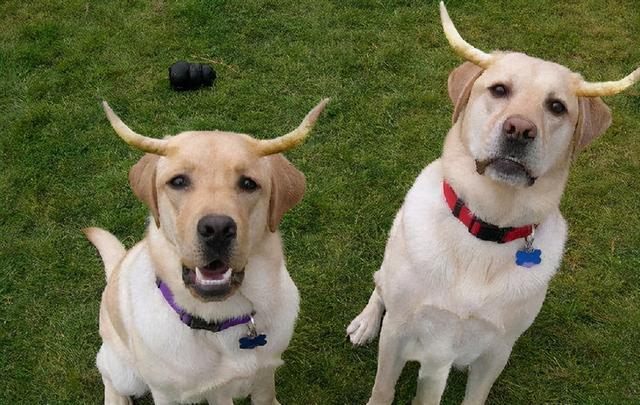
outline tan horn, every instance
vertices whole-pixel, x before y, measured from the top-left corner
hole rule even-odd
[[[472,46],[461,37],[450,18],[443,1],[440,1],[440,12],[442,24],[445,35],[453,49],[458,55],[471,62],[485,69],[487,69],[492,64],[493,60],[492,55],[486,53]]]
[[[302,142],[307,137],[316,121],[330,99],[329,98],[325,98],[309,112],[298,127],[294,130],[287,134],[274,139],[266,140],[256,140],[256,147],[258,150],[258,154],[265,156],[282,152],[293,148]]]
[[[576,90],[576,96],[591,97],[608,96],[620,93],[640,80],[640,67],[624,78],[618,81],[598,82],[588,82],[582,81]]]
[[[165,155],[167,150],[167,145],[165,140],[150,138],[139,134],[130,129],[112,110],[106,101],[103,101],[102,105],[104,110],[111,125],[120,138],[124,140],[129,145],[142,151],[159,155]]]

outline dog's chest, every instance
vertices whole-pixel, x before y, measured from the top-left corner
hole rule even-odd
[[[412,325],[411,336],[421,343],[411,350],[436,346],[462,363],[477,355],[496,339],[512,339],[528,328],[541,307],[548,283],[559,266],[566,237],[566,225],[559,212],[554,213],[537,228],[534,247],[542,250],[542,263],[529,268],[516,265],[516,252],[524,247],[524,239],[501,244],[479,240],[468,232],[465,226],[451,214],[442,194],[442,176],[436,165],[428,167],[420,176],[409,193],[392,229],[381,274],[375,278],[384,292],[385,306],[398,306],[398,313],[409,313],[408,323]]]
[[[161,390],[170,397],[183,402],[201,402],[207,394],[219,389],[227,391],[234,397],[247,395],[258,369],[265,367],[278,367],[281,363],[280,354],[286,347],[291,336],[298,303],[297,290],[286,272],[282,277],[282,288],[278,290],[279,301],[256,305],[255,319],[258,332],[267,334],[267,345],[253,349],[239,349],[239,340],[249,334],[248,325],[237,325],[219,332],[212,332],[205,330],[193,330],[179,321],[177,314],[166,302],[155,286],[153,273],[145,261],[141,260],[142,264],[130,279],[129,293],[133,302],[139,303],[132,308],[130,325],[133,332],[133,349],[137,362],[137,369],[147,384]],[[287,304],[290,311],[283,311],[280,307]]]
[[[468,364],[489,348],[492,344],[514,340],[531,325],[541,306],[545,295],[547,282],[544,270],[537,274],[529,271],[508,267],[513,266],[506,260],[502,263],[493,263],[497,268],[485,265],[471,265],[454,268],[455,261],[450,262],[451,267],[448,272],[452,278],[435,281],[426,288],[430,291],[414,301],[410,318],[408,323],[411,327],[408,358],[419,360],[433,356],[435,352],[446,361],[452,361],[457,364]]]
[[[409,246],[414,277],[421,280],[426,289],[417,304],[437,307],[455,314],[460,319],[459,327],[464,327],[467,319],[480,319],[489,323],[497,330],[503,331],[512,327],[510,323],[518,320],[516,314],[520,311],[528,311],[530,306],[539,307],[539,299],[543,297],[550,279],[555,273],[561,258],[562,247],[554,246],[547,234],[549,229],[543,229],[537,243],[537,247],[543,250],[543,262],[530,268],[522,267],[515,263],[516,252],[524,247],[524,241],[515,241],[509,244],[501,245],[476,240],[473,236],[463,233],[459,229],[449,230],[446,226],[453,228],[457,223],[453,222],[446,225],[444,232],[428,232],[422,235],[423,246],[442,244],[453,247],[444,252],[433,249],[419,249],[414,246]],[[434,225],[433,229],[443,229],[443,226]]]
[[[546,290],[550,269],[542,267],[533,270],[517,267],[509,257],[465,257],[466,261],[461,261],[459,257],[439,258],[441,277],[428,277],[423,278],[425,286],[429,290],[416,302],[420,306],[434,306],[455,314],[463,322],[459,325],[464,327],[464,321],[468,319],[482,319],[493,325],[497,329],[504,329],[509,319],[509,314],[514,312],[520,305],[525,305],[533,297],[537,296]]]
[[[213,332],[205,330],[193,330],[179,321],[172,310],[167,310],[166,304],[152,290],[147,298],[157,308],[155,311],[135,310],[134,314],[137,324],[134,347],[138,360],[138,370],[148,384],[162,389],[166,394],[180,401],[202,401],[207,393],[234,380],[234,394],[246,394],[243,389],[250,386],[260,362],[258,350],[239,350],[239,339],[247,335],[249,329],[244,325],[238,325],[220,332]]]

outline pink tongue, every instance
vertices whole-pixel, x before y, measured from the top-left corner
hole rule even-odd
[[[225,274],[229,268],[228,266],[222,263],[213,263],[208,266],[200,268],[200,272],[203,278],[211,280],[217,280],[222,279]]]

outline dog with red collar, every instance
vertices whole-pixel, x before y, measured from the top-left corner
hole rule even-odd
[[[483,52],[471,46],[459,35],[441,2],[441,17],[446,36],[455,51],[468,61],[449,74],[448,93],[454,104],[453,123],[444,143],[442,156],[424,169],[408,193],[392,225],[382,265],[374,276],[376,287],[365,308],[348,326],[347,334],[354,345],[365,344],[380,334],[377,373],[369,404],[392,404],[395,385],[406,361],[418,361],[421,365],[415,404],[439,404],[451,366],[468,367],[469,371],[464,401],[466,405],[484,403],[494,382],[504,367],[517,338],[531,325],[541,308],[549,282],[559,268],[567,235],[567,225],[558,208],[573,157],[592,140],[606,131],[611,121],[610,110],[599,97],[619,93],[640,79],[640,68],[620,81],[597,83],[588,82],[564,66],[515,52]]]

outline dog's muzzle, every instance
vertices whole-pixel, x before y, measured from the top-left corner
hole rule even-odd
[[[229,296],[240,286],[244,278],[244,268],[240,270],[235,270],[229,266],[229,264],[220,260],[215,260],[205,266],[192,268],[194,269],[183,266],[182,277],[186,287],[198,298],[205,301],[218,301],[226,299]]]
[[[478,174],[483,175],[488,174],[492,179],[504,182],[514,186],[531,186],[535,183],[536,179],[530,172],[526,166],[515,159],[507,157],[498,157],[476,162],[476,170]]]
[[[476,161],[476,169],[478,173],[482,175],[486,174],[493,179],[515,186],[532,186],[535,182],[536,178],[531,174],[530,170],[525,163],[538,134],[537,127],[533,122],[522,116],[515,115],[507,118],[503,123],[501,131],[501,140],[499,150],[496,156],[482,161]]]
[[[244,277],[244,268],[240,269],[231,268],[230,259],[237,234],[237,224],[231,217],[224,215],[206,215],[197,222],[197,233],[201,244],[203,260],[207,264],[190,268],[183,265],[183,281],[188,288],[197,298],[207,301],[218,301],[227,298],[241,284]]]

